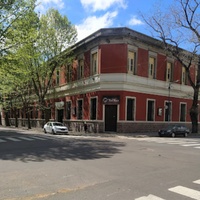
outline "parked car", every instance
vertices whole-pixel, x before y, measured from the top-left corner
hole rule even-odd
[[[68,129],[63,123],[59,122],[47,122],[44,126],[44,132],[47,133],[57,134],[59,133],[66,134],[68,133]]]
[[[169,136],[174,137],[178,135],[184,135],[182,136],[187,137],[190,132],[190,130],[186,127],[182,125],[176,125],[172,126],[167,127],[169,128],[163,129],[158,131],[158,133],[160,137],[165,136]]]

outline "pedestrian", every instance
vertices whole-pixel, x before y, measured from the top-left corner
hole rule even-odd
[[[84,128],[85,134],[87,131],[87,125],[85,121],[84,123]]]

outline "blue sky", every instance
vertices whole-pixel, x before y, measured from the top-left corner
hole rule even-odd
[[[39,3],[37,10],[38,10],[42,13],[45,13],[47,9],[51,7],[57,9],[62,15],[66,15],[70,22],[75,25],[78,32],[78,41],[86,37],[101,28],[120,27],[128,27],[132,29],[151,36],[150,28],[146,25],[141,16],[141,12],[144,15],[153,13],[159,7],[166,10],[168,5],[174,0],[111,0],[37,0],[37,3]]]

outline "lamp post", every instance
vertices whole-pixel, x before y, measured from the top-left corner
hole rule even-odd
[[[175,80],[177,81],[169,82],[168,89],[168,121],[171,121],[170,117],[171,118],[171,116],[170,116],[171,114],[171,105],[170,101],[171,95],[170,97],[171,86],[174,82],[175,83],[179,82],[179,80]]]

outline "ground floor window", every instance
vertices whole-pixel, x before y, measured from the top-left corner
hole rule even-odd
[[[77,119],[82,119],[83,117],[83,100],[81,99],[82,100],[78,100],[77,102],[78,106],[77,104],[78,107],[77,112]]]
[[[127,106],[126,111],[127,109],[126,116],[127,121],[134,121],[135,119],[135,99],[133,98],[127,98],[127,103],[126,104]]]
[[[155,104],[154,100],[148,100],[147,103],[147,121],[154,121],[155,113]]]
[[[92,120],[96,120],[97,118],[97,98],[91,98],[90,101],[90,119]]]
[[[71,119],[71,101],[67,101],[69,102],[66,102],[66,119]]]
[[[186,104],[185,103],[181,103],[180,106],[180,121],[186,121]]]
[[[166,103],[165,101],[165,121],[171,121],[171,111],[172,109],[171,102],[167,101]]]

